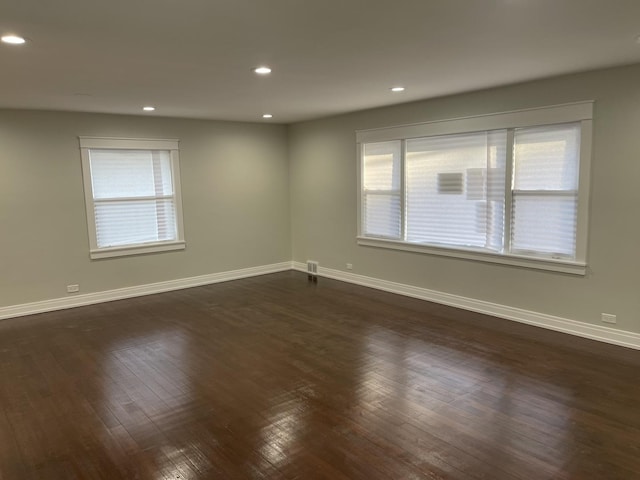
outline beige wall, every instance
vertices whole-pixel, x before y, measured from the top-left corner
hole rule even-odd
[[[618,315],[617,328],[640,333],[640,114],[640,65],[628,67],[599,71],[361,112],[292,125],[289,130],[290,177],[293,260],[297,261],[318,260],[323,267],[344,270],[346,262],[354,264],[354,273],[407,284],[599,325],[601,311]],[[356,241],[356,130],[566,103],[595,99],[590,225],[588,254],[589,272],[584,277],[457,259],[357,246]]]
[[[66,296],[66,284],[80,284],[82,294],[288,261],[291,257],[286,127],[255,124],[89,114],[0,110],[0,307]],[[90,261],[78,139],[78,135],[179,139],[186,251],[181,251]]]
[[[558,78],[339,116],[285,127],[272,125],[91,114],[0,110],[0,307],[68,296],[65,285],[79,283],[83,294],[294,260],[318,259],[323,267],[345,270],[345,263],[353,263],[355,273],[600,325],[600,312],[615,313],[621,330],[640,332],[640,220],[640,157],[640,65]],[[584,277],[434,256],[363,247],[356,245],[356,130],[580,101],[595,100],[588,274]],[[185,234],[188,248],[184,251],[89,261],[78,135],[165,138],[180,138]]]

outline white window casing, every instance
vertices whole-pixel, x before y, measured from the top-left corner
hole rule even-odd
[[[90,258],[96,259],[185,249],[181,196],[178,140],[80,137],[80,145],[90,251]]]
[[[356,131],[359,158],[358,179],[358,244],[362,245],[453,257],[584,275],[586,267],[593,101],[584,102],[401,126]]]

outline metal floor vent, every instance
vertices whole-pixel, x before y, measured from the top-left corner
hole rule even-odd
[[[307,262],[307,267],[308,279],[311,281],[317,282],[318,267],[319,265],[317,261],[313,261],[309,260]]]

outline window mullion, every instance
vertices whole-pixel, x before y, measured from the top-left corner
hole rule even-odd
[[[514,157],[514,129],[507,129],[506,152],[505,179],[505,187],[504,198],[505,202],[504,207],[504,222],[503,245],[503,251],[508,254],[511,250],[511,234],[513,206],[513,175],[515,158]]]
[[[406,180],[405,175],[406,167],[405,169],[406,147],[406,140],[401,140],[400,165],[400,203],[401,225],[401,233],[400,238],[404,241],[406,241],[406,229],[407,231],[406,222],[406,194],[405,190]]]
[[[358,223],[357,229],[358,235],[364,235],[366,231],[366,226],[364,225],[365,219],[365,215],[366,193],[364,181],[365,168],[364,161],[365,148],[363,144],[358,143],[358,161],[359,163],[357,173],[357,178],[359,190],[357,219]]]

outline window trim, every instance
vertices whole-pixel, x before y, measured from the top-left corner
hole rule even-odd
[[[574,103],[434,121],[429,122],[356,131],[358,163],[357,172],[357,245],[464,259],[579,275],[585,275],[587,270],[587,242],[589,207],[589,196],[593,126],[593,116],[594,100]],[[513,129],[564,123],[581,123],[581,132],[576,224],[576,249],[575,260],[538,256],[529,256],[523,253],[499,253],[465,247],[426,245],[398,240],[363,235],[363,220],[362,181],[364,144],[400,140],[404,146],[406,139],[504,129],[508,129],[507,149],[513,150]],[[507,160],[506,184],[511,185],[513,162],[511,157]],[[505,191],[505,212],[511,212],[511,193]],[[510,242],[509,222],[505,222],[505,238]],[[403,213],[402,222],[402,232],[407,227]],[[401,169],[404,178],[404,155],[401,160]],[[406,192],[401,192],[403,200]]]
[[[183,250],[187,247],[184,238],[179,160],[179,140],[175,139],[118,138],[110,137],[95,137],[79,136],[79,142],[80,146],[87,222],[89,241],[89,253],[91,259],[99,259],[171,251]],[[95,219],[95,205],[93,194],[89,149],[161,150],[170,152],[171,168],[176,214],[176,240],[143,243],[112,247],[98,248]]]

